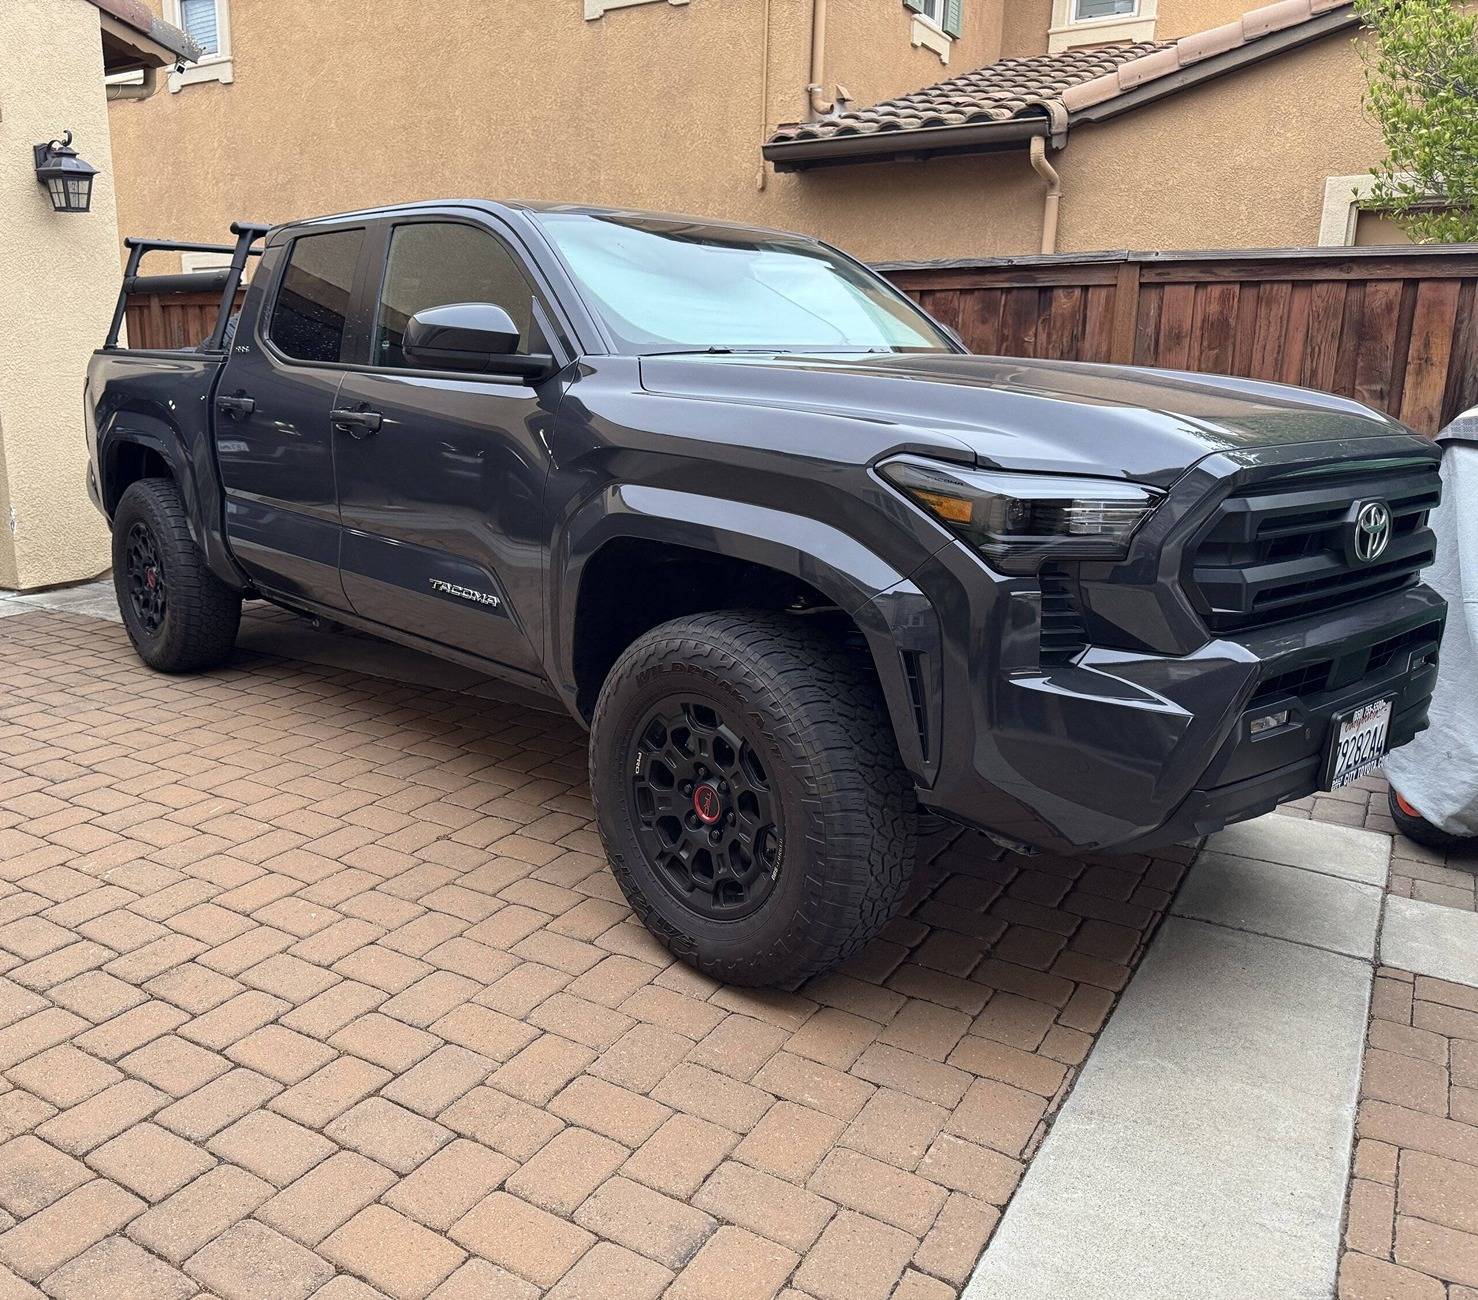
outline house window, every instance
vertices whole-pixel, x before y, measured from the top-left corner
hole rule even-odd
[[[1155,37],[1156,15],[1158,0],[1052,0],[1052,23],[1048,39],[1049,53],[1080,46],[1097,46],[1111,43],[1153,41]]]
[[[953,40],[960,35],[964,0],[904,0],[906,8],[912,11],[911,40],[915,47],[927,48],[937,53],[941,61],[947,64]]]
[[[165,18],[188,34],[204,51],[201,60],[169,75],[168,88],[173,94],[188,85],[209,81],[228,83],[234,81],[234,67],[231,56],[229,0],[166,0]]]
[[[1109,18],[1136,15],[1138,7],[1138,0],[1074,0],[1073,22],[1083,22]]]

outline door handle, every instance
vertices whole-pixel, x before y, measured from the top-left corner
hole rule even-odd
[[[335,428],[358,439],[366,438],[381,428],[383,421],[382,412],[363,410],[335,409],[330,412],[331,420]]]
[[[247,396],[218,396],[216,403],[218,410],[226,414],[233,419],[240,419],[250,415],[254,412],[255,406],[254,400]]]

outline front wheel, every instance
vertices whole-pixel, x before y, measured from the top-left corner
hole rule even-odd
[[[232,654],[239,626],[242,598],[211,574],[203,555],[189,533],[184,504],[178,488],[171,480],[156,478],[136,481],[125,490],[114,513],[112,551],[115,590],[124,625],[139,657],[154,670],[172,673],[196,672],[220,665]]]
[[[591,727],[591,784],[602,838],[619,885],[638,916],[674,954],[717,979],[744,985],[789,984],[833,967],[877,934],[898,911],[913,871],[915,845],[915,793],[899,758],[877,683],[852,655],[794,617],[758,611],[694,615],[661,625],[638,639],[618,660],[602,687]]]

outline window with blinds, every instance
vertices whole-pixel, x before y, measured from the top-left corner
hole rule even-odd
[[[179,0],[181,28],[209,55],[220,54],[220,27],[217,0]]]
[[[1075,0],[1074,21],[1083,21],[1116,16],[1133,16],[1137,9],[1137,0]]]

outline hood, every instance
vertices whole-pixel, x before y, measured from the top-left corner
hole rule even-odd
[[[875,428],[880,422],[897,426],[900,443],[936,442],[956,460],[962,443],[979,465],[1005,469],[1052,470],[1117,477],[1166,486],[1202,457],[1214,452],[1411,433],[1405,426],[1348,399],[1259,381],[1139,368],[950,354],[795,355],[710,354],[641,358],[642,385],[648,392],[857,417]]]

